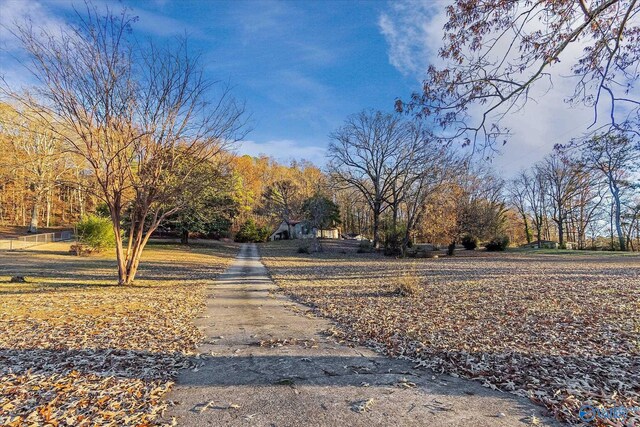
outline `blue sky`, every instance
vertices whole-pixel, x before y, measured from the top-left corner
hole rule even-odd
[[[191,49],[201,53],[209,77],[230,82],[237,97],[245,101],[252,118],[252,131],[240,150],[255,154],[262,152],[282,158],[303,157],[320,162],[330,132],[340,125],[346,116],[368,107],[392,111],[395,97],[407,95],[417,84],[416,80],[403,74],[390,64],[387,52],[388,46],[378,24],[379,16],[388,5],[380,1],[262,1],[144,0],[140,1],[124,0],[124,4],[131,7],[140,20],[134,29],[138,36],[149,36],[161,40],[184,34],[189,34]],[[2,2],[2,10],[11,12],[2,17],[3,23],[26,12],[51,19],[62,18],[70,9],[71,1],[38,1],[28,7],[24,1],[10,0]]]
[[[341,0],[289,1],[155,0],[122,0],[140,18],[134,30],[139,37],[151,37],[160,42],[187,33],[193,50],[201,53],[209,78],[231,82],[238,98],[245,100],[252,119],[252,131],[238,149],[240,153],[272,155],[282,161],[294,158],[303,158],[324,165],[324,151],[330,135],[348,115],[370,108],[392,111],[395,97],[406,98],[420,87],[420,81],[428,64],[438,62],[436,52],[442,41],[442,27],[446,20],[445,7],[450,0],[364,1]],[[572,83],[556,79],[553,92],[547,93],[542,87],[540,100],[506,119],[504,124],[512,128],[513,136],[501,154],[492,159],[492,164],[509,175],[537,161],[550,151],[555,143],[563,143],[587,126],[593,118],[590,109],[569,109],[562,99],[572,93]],[[59,25],[75,4],[84,5],[77,0],[0,0],[0,24],[7,25],[28,15],[37,23],[47,26]],[[0,26],[0,72],[10,81],[20,83],[26,74],[8,59],[7,52],[15,54],[17,47],[5,29]],[[92,0],[96,5],[107,4],[119,7],[115,0]]]
[[[246,137],[252,142],[244,144],[244,149],[255,153],[260,150],[283,158],[292,150],[303,156],[322,156],[320,148],[326,145],[329,133],[341,123],[347,115],[369,107],[391,110],[395,97],[408,93],[414,81],[404,76],[388,62],[386,42],[377,25],[377,20],[384,3],[371,1],[363,2],[340,1],[324,2],[265,2],[167,1],[152,9],[154,13],[173,17],[192,34],[194,48],[202,51],[210,76],[231,81],[238,97],[245,99],[253,120],[253,131]],[[153,2],[135,2],[138,8],[150,10]]]

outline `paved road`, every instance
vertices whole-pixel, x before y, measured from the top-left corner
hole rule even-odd
[[[196,321],[208,338],[199,349],[201,360],[197,370],[186,370],[179,375],[177,385],[167,399],[176,403],[167,415],[176,417],[178,425],[191,426],[496,426],[523,426],[532,424],[531,415],[535,414],[541,421],[540,425],[557,425],[552,421],[541,417],[542,410],[524,399],[482,388],[478,383],[446,376],[436,376],[430,371],[413,369],[410,362],[386,358],[362,347],[352,348],[338,344],[321,333],[331,326],[329,321],[310,315],[307,309],[276,293],[277,289],[260,260],[255,244],[242,245],[238,258],[209,290],[206,313]]]

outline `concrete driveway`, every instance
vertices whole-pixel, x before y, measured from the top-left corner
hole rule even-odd
[[[167,398],[174,403],[167,416],[176,418],[178,425],[191,426],[494,426],[557,425],[555,421],[542,417],[543,409],[524,399],[484,388],[478,383],[415,368],[409,361],[386,358],[366,348],[340,345],[321,332],[332,326],[328,320],[313,316],[307,309],[276,293],[277,289],[260,260],[256,244],[244,244],[231,267],[209,288],[206,312],[196,321],[208,338],[199,348],[198,368],[181,372],[176,386]]]

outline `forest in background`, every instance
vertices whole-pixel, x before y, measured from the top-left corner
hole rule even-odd
[[[450,255],[457,246],[497,248],[554,241],[560,248],[638,250],[640,246],[639,148],[636,100],[616,96],[609,85],[617,82],[615,72],[601,74],[599,50],[587,50],[573,70],[612,96],[609,123],[558,146],[547,157],[511,179],[478,156],[470,156],[465,148],[495,150],[499,138],[509,138],[509,131],[495,122],[492,112],[525,106],[529,88],[568,44],[555,39],[553,30],[545,43],[530,45],[529,37],[514,35],[526,51],[519,74],[530,72],[527,64],[546,58],[532,77],[522,82],[501,66],[510,55],[509,49],[491,71],[482,60],[468,68],[455,66],[465,48],[476,54],[485,33],[523,18],[506,5],[489,10],[473,8],[480,23],[495,13],[510,19],[492,22],[486,31],[473,27],[476,37],[473,44],[457,30],[472,22],[451,20],[445,29],[450,36],[438,56],[455,61],[442,71],[431,66],[421,91],[406,102],[396,98],[395,113],[367,110],[351,115],[330,134],[325,168],[300,160],[285,165],[273,159],[233,155],[236,146],[248,133],[246,106],[232,95],[231,85],[206,77],[201,57],[188,49],[187,37],[179,37],[162,46],[135,38],[133,29],[138,18],[126,8],[117,11],[87,3],[84,10],[59,28],[37,28],[28,21],[15,23],[10,32],[23,52],[22,64],[35,85],[26,89],[0,83],[0,151],[0,225],[25,227],[32,234],[42,227],[73,227],[89,215],[100,216],[113,231],[120,285],[133,283],[143,249],[153,235],[171,233],[187,244],[190,235],[214,238],[232,237],[240,241],[264,241],[278,224],[305,221],[306,230],[339,227],[342,235],[359,234],[370,240],[370,250],[383,249],[388,255],[405,255],[412,244],[424,242],[448,246]],[[622,45],[624,59],[636,54],[633,42],[623,41],[605,62],[628,76],[627,92],[638,74],[628,74],[632,61],[611,61]],[[633,4],[620,8],[600,7],[586,14],[589,20],[620,18],[618,12],[632,13]],[[478,124],[470,123],[469,106],[490,101]],[[586,90],[577,90],[577,100],[597,107],[599,99]],[[570,40],[589,34],[588,26],[579,26]],[[619,32],[635,31],[623,17]],[[626,106],[624,118],[617,113],[618,104]],[[608,47],[609,35],[597,33]],[[584,12],[573,7],[571,16]]]
[[[461,154],[449,146],[427,141],[428,134],[397,115],[368,111],[351,117],[331,137],[328,166],[323,170],[309,161],[294,161],[284,164],[266,156],[235,155],[230,150],[222,150],[198,168],[196,183],[181,190],[186,195],[177,210],[162,221],[156,234],[180,236],[187,243],[189,235],[213,238],[232,238],[247,225],[263,231],[248,239],[264,240],[282,220],[287,223],[315,218],[309,203],[319,200],[336,207],[340,215],[319,219],[318,227],[339,227],[342,234],[360,234],[383,246],[403,247],[420,241],[444,245],[472,238],[480,243],[505,235],[513,246],[544,240],[557,241],[563,248],[568,243],[582,249],[618,249],[638,250],[640,246],[640,194],[634,182],[638,153],[633,141],[621,135],[600,136],[558,150],[508,181],[482,161]],[[0,226],[20,226],[31,232],[52,227],[72,228],[84,215],[106,212],[93,176],[84,159],[72,154],[64,141],[30,115],[5,102],[0,108]],[[389,133],[386,150],[379,146],[384,139],[356,138],[358,126]]]

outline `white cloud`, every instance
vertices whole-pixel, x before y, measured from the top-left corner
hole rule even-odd
[[[66,24],[52,12],[51,8],[38,1],[0,0],[0,80],[14,91],[24,87],[37,85],[38,83],[29,69],[30,64],[28,56],[22,48],[21,43],[14,34],[17,30],[16,26],[24,26],[30,21],[35,28],[44,30],[48,34],[54,37],[60,34],[60,30]],[[36,36],[41,33],[35,31]]]
[[[47,1],[29,0],[0,0],[0,75],[10,87],[15,88],[37,84],[28,70],[29,64],[19,41],[12,33],[16,25],[23,25],[30,21],[36,29],[42,29],[48,35],[57,36],[67,24],[62,16],[63,12],[72,13],[74,8],[80,13],[85,13],[85,6],[83,0],[51,0]],[[205,36],[198,30],[193,28],[189,24],[151,10],[133,7],[130,12],[140,20],[133,26],[145,33],[164,37],[186,34],[201,38]],[[107,0],[94,0],[90,3],[101,13],[108,7],[116,14],[123,5]],[[156,9],[162,7],[165,0],[157,0]]]
[[[295,141],[283,139],[285,140],[273,140],[260,143],[255,141],[241,141],[235,152],[242,155],[245,154],[257,157],[263,155],[272,157],[281,162],[287,162],[291,160],[307,160],[321,166],[325,160],[326,147],[311,145],[305,145]]]
[[[34,26],[44,29],[48,33],[55,35],[58,29],[65,24],[53,14],[51,10],[38,1],[8,0],[0,0],[0,37],[1,47],[5,50],[12,51],[20,48],[20,44],[12,32],[15,28],[15,25],[24,25],[27,20],[31,20]]]
[[[552,86],[543,80],[530,90],[530,99],[524,108],[505,117],[500,123],[511,130],[512,135],[504,147],[500,147],[500,155],[493,157],[492,162],[496,168],[509,175],[538,161],[553,149],[554,144],[563,143],[585,132],[593,120],[593,109],[583,106],[572,107],[563,101],[574,93],[575,83],[570,69],[581,50],[582,46],[571,46],[561,58],[561,62],[552,69]],[[443,61],[438,56],[438,50],[443,44],[443,25],[447,22],[446,3],[426,0],[407,3],[393,2],[379,17],[379,28],[388,43],[389,62],[403,74],[421,81],[429,64],[442,65]],[[474,108],[475,112],[481,112],[480,108]]]
[[[440,2],[413,0],[406,2],[391,2],[388,10],[380,14],[378,24],[380,31],[384,36],[389,46],[388,53],[390,63],[403,74],[418,77],[424,74],[431,60],[437,57],[437,51],[442,42],[442,28],[446,21],[446,16],[443,12],[444,8]]]

